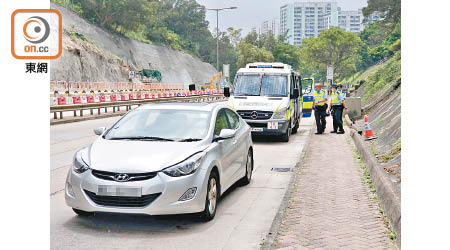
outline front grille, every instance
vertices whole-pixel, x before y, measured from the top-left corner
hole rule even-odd
[[[95,203],[102,206],[121,207],[143,207],[147,206],[162,194],[160,193],[151,194],[147,195],[143,195],[140,197],[113,196],[102,196],[86,190],[84,190],[88,197]]]
[[[273,114],[273,112],[271,111],[267,111],[249,110],[238,110],[237,112],[243,119],[256,120],[267,120],[271,118]],[[256,118],[255,116],[256,114]]]
[[[153,178],[157,175],[157,172],[149,172],[147,173],[134,173],[126,174],[130,177],[129,178],[126,182],[147,180]],[[100,179],[114,181],[116,181],[114,177],[118,174],[123,174],[121,173],[117,173],[104,171],[96,170],[92,170],[92,174],[96,177]]]
[[[249,122],[247,123],[250,127],[263,128],[267,128],[267,123],[254,123]]]

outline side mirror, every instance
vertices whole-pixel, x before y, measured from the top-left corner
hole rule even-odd
[[[235,130],[229,129],[222,129],[219,135],[214,138],[214,141],[218,141],[232,138],[235,136],[236,132]]]
[[[107,127],[99,127],[97,128],[96,128],[92,131],[94,131],[95,135],[99,135],[99,136],[103,134],[105,132],[106,128]]]
[[[224,96],[226,97],[230,97],[230,88],[229,87],[225,87],[224,90]]]
[[[293,92],[291,96],[291,99],[295,99],[299,97],[299,90],[300,89],[296,88],[292,90],[294,91]]]

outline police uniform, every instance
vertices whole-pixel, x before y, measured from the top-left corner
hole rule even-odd
[[[340,93],[344,100],[346,99],[346,93],[345,93],[340,89],[338,87],[337,92]]]
[[[343,104],[344,98],[342,92],[338,91],[333,92],[332,90],[331,95],[331,101],[332,109],[333,125],[333,129],[332,133],[344,133],[342,117],[342,115],[344,108]]]
[[[320,101],[328,99],[328,97],[327,92],[322,89],[320,91],[314,90],[314,99],[315,103],[314,112],[316,123],[317,129],[317,133],[319,134],[323,133],[326,127],[326,114],[327,106],[326,102],[318,103]]]

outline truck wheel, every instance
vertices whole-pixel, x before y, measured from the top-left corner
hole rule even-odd
[[[297,133],[299,126],[299,122],[301,121],[297,120],[295,125],[292,129],[292,134],[293,134]]]
[[[289,122],[288,128],[286,132],[286,133],[281,136],[281,140],[284,142],[289,142],[289,137],[291,133],[291,122]]]

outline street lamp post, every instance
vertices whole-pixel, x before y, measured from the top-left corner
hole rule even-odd
[[[226,8],[206,8],[206,10],[209,10],[216,11],[216,48],[216,64],[217,72],[219,72],[219,24],[219,11],[231,9],[237,9],[237,7],[230,7]]]

